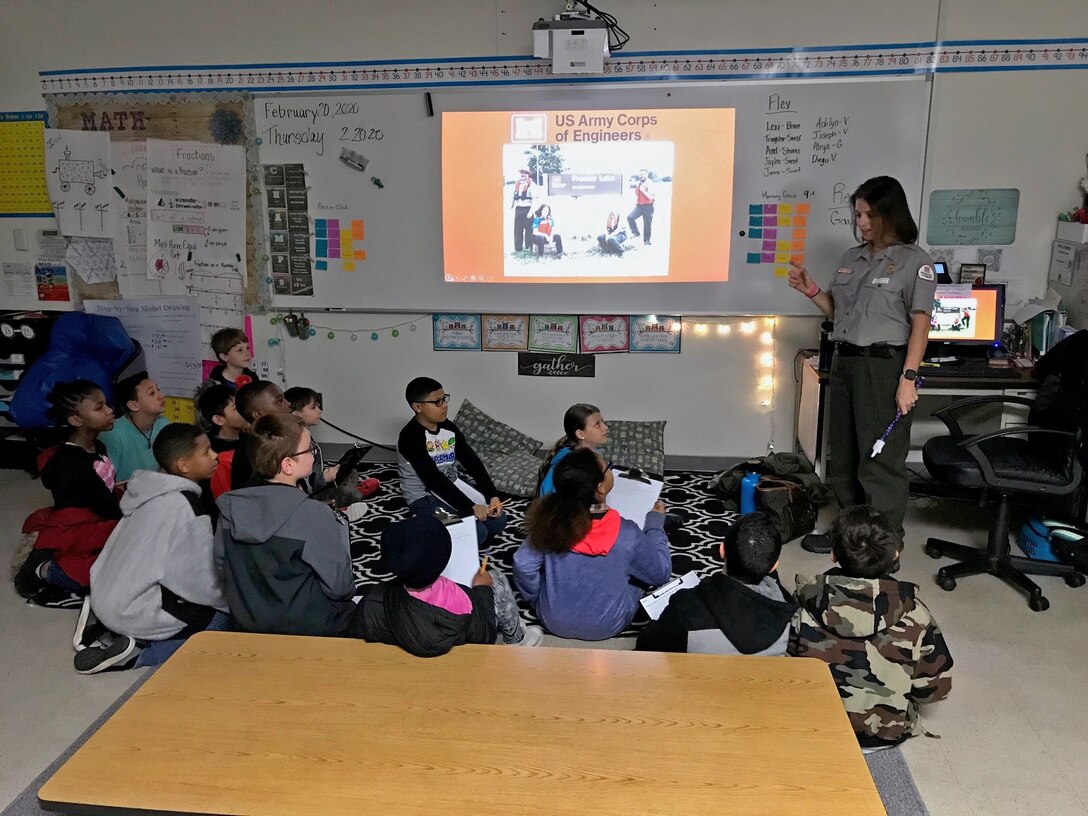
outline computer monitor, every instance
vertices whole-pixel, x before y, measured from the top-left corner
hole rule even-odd
[[[954,286],[947,289],[939,288],[934,301],[927,357],[953,355],[974,356],[985,356],[988,349],[1000,347],[1003,331],[1005,291],[1004,284],[982,284],[971,287],[968,293],[962,287]]]

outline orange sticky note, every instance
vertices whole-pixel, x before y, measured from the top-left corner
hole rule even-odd
[[[795,227],[793,231],[793,238],[796,240],[804,240],[807,236],[807,229],[803,227]]]
[[[807,226],[807,215],[798,215],[793,217],[793,224],[795,227],[800,226]]]
[[[777,222],[779,227],[786,226],[791,226],[793,217],[791,216],[779,216]]]
[[[804,241],[795,240],[790,243],[790,250],[797,252],[804,252]]]
[[[783,267],[779,266],[775,268],[775,275],[778,277],[787,277],[789,273],[789,267]]]
[[[355,239],[362,240],[364,237],[364,222],[361,220],[353,220],[351,223],[351,229],[352,235]]]
[[[355,261],[344,261],[342,267],[343,265],[343,271],[347,272],[351,272],[355,271]]]
[[[800,203],[797,205],[796,212],[799,214],[806,214],[810,212],[810,203]]]
[[[804,263],[803,255],[794,255],[790,257],[790,261],[799,265]]]
[[[779,215],[785,214],[788,215],[793,212],[793,206],[790,204],[779,204],[778,211]]]
[[[364,250],[354,250],[354,256],[355,260],[365,260],[366,254]]]

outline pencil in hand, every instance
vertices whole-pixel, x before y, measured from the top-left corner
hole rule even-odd
[[[489,556],[485,555],[481,563],[479,570],[480,573],[487,573],[487,565],[489,560]]]

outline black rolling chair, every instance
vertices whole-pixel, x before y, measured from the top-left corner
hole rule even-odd
[[[986,573],[994,575],[1027,594],[1030,609],[1043,612],[1050,604],[1030,575],[1060,576],[1072,587],[1082,586],[1086,579],[1074,564],[1049,562],[1010,554],[1010,502],[1014,499],[1049,499],[1072,498],[1082,486],[1085,471],[1082,462],[1085,435],[1083,426],[1073,431],[1028,426],[969,436],[963,432],[955,416],[964,409],[988,403],[1017,403],[1032,406],[1032,400],[1015,397],[988,396],[962,399],[934,413],[948,428],[949,435],[932,438],[923,445],[923,461],[928,471],[939,483],[980,492],[983,500],[996,502],[985,550],[933,538],[928,539],[925,550],[932,558],[950,557],[961,563],[939,569],[936,583],[947,592],[954,589],[959,578]]]

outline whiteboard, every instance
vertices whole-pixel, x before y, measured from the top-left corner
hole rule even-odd
[[[780,229],[781,212],[805,211],[803,258],[819,282],[827,283],[841,253],[855,242],[850,229],[849,195],[862,181],[877,175],[891,175],[902,181],[916,219],[919,213],[931,82],[913,77],[889,80],[726,84],[715,86],[473,90],[433,93],[431,116],[425,93],[328,94],[319,96],[257,95],[253,103],[261,164],[303,164],[310,225],[337,223],[337,232],[347,234],[352,269],[345,271],[344,257],[325,260],[329,269],[312,271],[313,296],[273,295],[274,306],[304,309],[332,308],[425,312],[530,312],[812,315],[811,305],[787,287],[784,272],[793,245],[791,228]],[[712,283],[605,283],[579,284],[445,283],[443,276],[441,189],[441,111],[690,108],[733,108],[736,122],[732,201],[706,201],[723,212],[721,229],[730,241],[728,281]],[[766,230],[774,217],[774,236],[751,236],[751,229]],[[473,202],[467,201],[460,216],[471,217]],[[318,249],[316,234],[310,236],[311,257]]]

